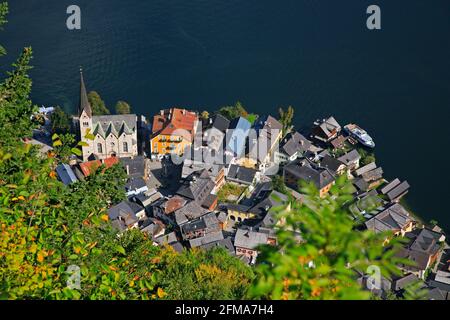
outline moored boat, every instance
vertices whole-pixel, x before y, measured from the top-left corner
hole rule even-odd
[[[344,129],[350,136],[354,138],[360,143],[364,146],[369,148],[373,148],[375,147],[375,143],[371,136],[366,132],[366,131],[355,124],[349,124],[344,127]]]

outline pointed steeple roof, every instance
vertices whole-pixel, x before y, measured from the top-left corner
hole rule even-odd
[[[79,108],[79,112],[80,116],[83,111],[84,110],[90,118],[92,115],[92,110],[89,102],[87,93],[84,81],[82,68],[80,68],[80,97]]]

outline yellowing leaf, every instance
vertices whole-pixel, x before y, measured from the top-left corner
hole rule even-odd
[[[158,288],[157,290],[157,294],[159,298],[164,298],[164,297],[166,294],[163,290],[162,288]]]

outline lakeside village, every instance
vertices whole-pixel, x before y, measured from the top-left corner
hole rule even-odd
[[[180,108],[163,109],[148,122],[145,117],[132,114],[94,116],[81,72],[79,115],[73,121],[78,138],[85,142],[81,156],[58,166],[56,170],[59,179],[66,185],[85,179],[103,164],[108,167],[121,163],[129,176],[125,189],[128,200],[113,204],[108,210],[109,219],[120,234],[131,228],[137,228],[150,236],[156,246],[168,245],[178,252],[192,248],[208,250],[219,246],[248,264],[255,265],[260,245],[277,243],[276,229],[284,223],[278,220],[272,209],[284,205],[289,210],[289,198],[302,203],[305,197],[297,190],[300,182],[313,183],[322,197],[326,196],[338,177],[345,174],[352,182],[354,199],[349,211],[355,220],[362,221],[361,227],[378,233],[388,231],[407,240],[397,255],[412,261],[414,266],[400,265],[404,275],[389,279],[382,276],[381,286],[372,291],[382,298],[392,293],[400,295],[405,287],[420,278],[425,281],[430,300],[450,300],[450,251],[443,231],[436,225],[425,225],[416,219],[401,203],[410,187],[407,181],[385,179],[383,169],[377,165],[369,150],[375,147],[374,141],[363,129],[353,124],[342,127],[334,117],[314,122],[309,134],[304,135],[285,126],[273,116],[227,118],[218,113],[211,116]],[[40,145],[44,154],[53,148],[41,138],[51,135],[43,127],[37,130],[32,142]],[[39,112],[48,120],[53,108],[42,107]],[[361,273],[359,281],[367,286],[368,276]],[[277,191],[276,180],[283,185],[284,192]]]

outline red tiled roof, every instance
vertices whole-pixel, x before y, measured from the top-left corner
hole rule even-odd
[[[186,133],[182,135],[192,141],[192,136],[195,131],[195,124],[198,119],[196,113],[184,109],[174,108],[164,110],[159,114],[154,116],[153,120],[152,133],[157,134],[171,135],[178,130],[183,130],[187,131],[189,136],[188,137]]]
[[[102,164],[99,160],[92,160],[94,161],[85,162],[80,164],[79,166],[85,177],[89,176],[89,175],[97,170]],[[117,157],[112,157],[104,159],[103,164],[108,168],[112,167],[112,166],[120,161]]]

